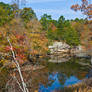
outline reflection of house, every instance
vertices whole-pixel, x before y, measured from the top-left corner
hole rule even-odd
[[[49,48],[51,52],[51,54],[58,53],[67,52],[69,50],[70,46],[67,44],[63,42],[54,42],[52,46],[49,46]]]

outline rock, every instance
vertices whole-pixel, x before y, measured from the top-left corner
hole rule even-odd
[[[67,44],[63,42],[54,42],[53,45],[48,47],[51,53],[52,54],[57,53],[55,54],[66,53],[69,51],[70,46]]]
[[[82,52],[84,53],[80,52],[79,53],[75,53],[75,56],[81,58],[85,58],[87,59],[92,58],[88,55],[87,54],[87,53]]]

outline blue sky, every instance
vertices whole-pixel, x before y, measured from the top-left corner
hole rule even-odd
[[[27,0],[27,2],[26,6],[28,7],[32,7],[32,8],[36,13],[37,17],[40,19],[41,16],[45,13],[49,14],[50,16],[51,14],[53,19],[57,19],[62,15],[67,19],[73,19],[77,17],[80,18],[85,18],[85,16],[80,12],[74,12],[74,11],[70,9],[71,5],[76,4],[74,3],[78,3],[81,1],[79,0]],[[0,0],[1,1],[5,1],[3,2],[9,3],[12,1],[10,0]]]

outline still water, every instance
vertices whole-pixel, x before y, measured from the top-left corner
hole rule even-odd
[[[47,87],[46,87],[42,84],[40,84],[39,91],[40,92],[51,92],[55,90],[57,90],[61,88],[64,88],[66,85],[66,87],[70,85],[72,85],[76,83],[81,82],[81,80],[80,80],[75,76],[72,75],[69,77],[66,76],[57,72],[58,73],[53,74],[55,73],[50,74],[48,77],[49,82],[47,83]],[[61,77],[65,77],[63,78],[61,78]],[[60,78],[59,80],[59,76]]]
[[[56,62],[52,63],[54,62],[48,62],[47,64],[48,74],[47,79],[48,81],[44,84],[40,82],[39,85],[39,87],[38,92],[58,92],[58,90],[61,90],[65,87],[67,87],[74,84],[81,82],[84,78],[88,78],[89,73],[90,69],[89,64],[90,66],[90,60],[86,59],[70,58],[67,62],[57,63],[59,62],[54,63]],[[50,59],[49,61],[51,61]],[[81,62],[83,63],[80,63]]]
[[[52,58],[39,60],[41,65],[44,65],[45,67],[39,70],[36,70],[32,72],[30,70],[28,71],[23,72],[23,75],[26,80],[28,80],[25,82],[29,84],[29,89],[30,91],[28,92],[69,92],[67,91],[62,91],[64,88],[69,86],[80,82],[84,79],[92,76],[92,71],[90,67],[91,66],[90,61],[90,59],[78,58],[69,58],[71,57],[67,58],[54,57]],[[6,83],[8,78],[7,79],[7,74],[9,74],[7,70],[9,69],[5,69],[1,72],[0,73],[0,92],[13,92],[11,91],[4,91],[6,90],[5,87]],[[18,87],[14,89],[18,90],[16,91],[14,92],[20,92]],[[11,84],[10,87],[8,88],[11,88]],[[12,82],[11,80],[10,84]],[[14,81],[13,84],[15,83]],[[74,91],[69,91],[72,92]]]

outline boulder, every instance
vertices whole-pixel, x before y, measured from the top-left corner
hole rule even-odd
[[[63,42],[54,42],[53,45],[52,45],[48,47],[51,53],[51,54],[58,53],[56,54],[61,53],[65,53],[69,51],[70,46],[67,44]]]

